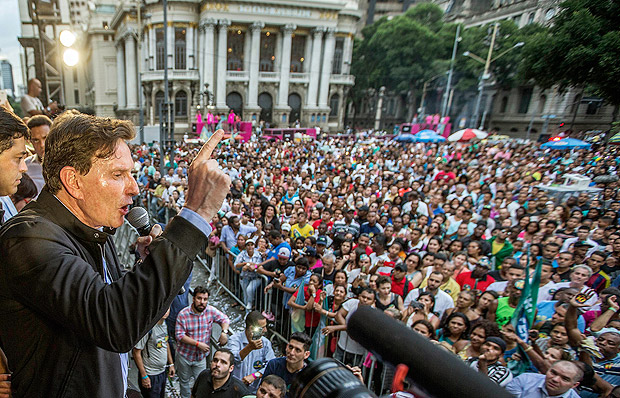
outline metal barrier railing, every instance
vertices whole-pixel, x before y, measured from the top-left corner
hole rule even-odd
[[[270,322],[271,341],[275,346],[276,341],[282,345],[286,345],[290,336],[290,313],[284,306],[284,292],[277,289],[272,289],[265,293],[264,289],[270,281],[267,277],[259,274],[247,279],[241,277],[241,273],[232,266],[234,262],[232,253],[227,253],[218,248],[213,257],[206,255],[197,257],[196,260],[209,275],[209,284],[217,284],[217,289],[214,295],[222,291],[238,304],[244,308],[247,314],[250,310],[255,309],[267,315]],[[354,355],[345,352],[342,362],[362,367],[364,377],[367,387],[379,395],[383,394],[389,390],[393,376],[393,369],[372,357],[367,359],[365,355]],[[131,248],[139,235],[135,229],[125,222],[116,232],[113,238],[119,258],[124,265],[132,267],[135,261],[135,256]],[[214,324],[212,334],[209,358],[220,347],[217,340],[221,332],[219,325]],[[323,352],[319,353],[319,357],[334,356],[330,342],[334,339],[339,340],[339,333],[328,335]],[[254,289],[254,294],[250,294],[249,289]],[[249,284],[243,280],[254,281]],[[349,346],[346,340],[344,346]]]

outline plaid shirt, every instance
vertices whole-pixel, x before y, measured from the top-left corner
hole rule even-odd
[[[190,305],[179,312],[176,323],[175,332],[176,338],[178,343],[176,351],[189,361],[200,361],[206,359],[207,353],[201,351],[196,346],[183,343],[181,340],[185,335],[199,342],[210,344],[210,340],[213,322],[220,324],[229,323],[229,318],[224,314],[212,306],[208,305],[202,313],[196,313],[192,311],[192,306]]]

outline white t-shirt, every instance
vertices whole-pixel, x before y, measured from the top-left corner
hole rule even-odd
[[[346,331],[341,331],[340,336],[338,342],[338,346],[343,350],[347,352],[355,355],[359,355],[364,354],[366,349],[347,335]],[[348,312],[346,318],[347,323],[350,318],[357,309],[359,304],[359,299],[350,299],[342,304],[342,308]]]
[[[40,99],[38,98],[33,97],[27,94],[26,94],[22,97],[21,102],[21,107],[23,112],[27,114],[31,111],[40,111],[42,112],[45,108],[42,103]]]

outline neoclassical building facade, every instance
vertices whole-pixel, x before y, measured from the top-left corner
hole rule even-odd
[[[138,17],[136,3],[121,3],[116,6],[113,14],[91,21],[91,66],[93,70],[112,63],[108,50],[106,59],[95,59],[101,56],[94,45],[113,47],[115,55],[115,100],[111,108],[107,96],[112,95],[109,82],[101,93],[95,87],[91,92],[97,110],[97,102],[107,102],[107,114],[111,109],[116,116],[132,119],[139,124],[138,111],[142,106],[145,125],[159,125],[159,104],[164,101],[164,69],[166,49],[170,100],[174,105],[176,135],[187,131],[198,112],[228,113],[231,108],[245,120],[263,121],[280,127],[292,125],[298,121],[303,126],[316,126],[335,131],[343,128],[346,96],[354,81],[350,71],[354,35],[361,15],[357,0],[259,1],[168,1],[167,25],[165,27],[162,2],[146,0]],[[109,40],[101,40],[100,35],[109,35]],[[103,73],[110,77],[111,71]]]

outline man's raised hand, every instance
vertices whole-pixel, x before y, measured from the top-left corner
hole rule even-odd
[[[185,207],[196,212],[206,220],[210,222],[220,209],[225,198],[229,191],[231,182],[230,177],[221,170],[216,160],[211,158],[214,150],[224,135],[224,131],[220,129],[215,132],[203,146],[196,157],[191,164],[188,171],[188,192]]]

